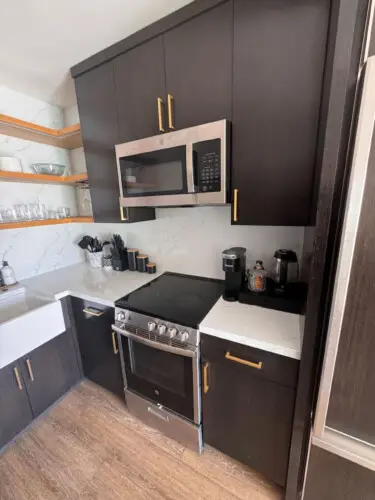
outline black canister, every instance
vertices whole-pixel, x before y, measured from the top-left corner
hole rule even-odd
[[[137,268],[139,272],[143,272],[143,273],[147,272],[147,266],[149,259],[150,258],[146,255],[138,255],[136,259],[137,261]]]
[[[147,269],[147,273],[150,274],[155,274],[156,272],[156,264],[154,263],[148,263],[146,267]]]
[[[137,271],[137,257],[139,253],[139,250],[134,248],[128,248],[127,252],[128,256],[128,267],[130,271]]]

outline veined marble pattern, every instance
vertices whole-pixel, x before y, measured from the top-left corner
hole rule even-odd
[[[84,252],[78,247],[77,243],[80,239],[84,231],[81,224],[64,224],[66,225],[46,226],[42,226],[18,229],[11,229],[0,231],[0,259],[9,261],[15,272],[18,280],[23,279],[60,268],[78,263],[84,261]]]
[[[141,252],[149,255],[151,260],[156,262],[159,270],[167,270],[189,274],[193,274],[216,278],[223,278],[224,274],[222,270],[222,251],[233,246],[244,246],[247,250],[247,267],[252,267],[257,259],[263,259],[266,269],[270,269],[273,263],[273,256],[275,249],[286,248],[295,250],[300,259],[302,254],[304,228],[300,227],[238,226],[230,226],[230,206],[217,207],[171,208],[156,209],[156,220],[134,224],[85,224],[84,229],[90,236],[98,236],[106,240],[112,233],[119,233],[123,238],[127,246],[139,248]]]

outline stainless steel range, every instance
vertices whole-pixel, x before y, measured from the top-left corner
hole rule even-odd
[[[125,384],[125,398],[130,411],[148,424],[157,428],[166,434],[200,453],[202,445],[201,422],[201,398],[199,337],[198,326],[208,312],[222,294],[224,286],[221,281],[170,273],[166,273],[116,302],[114,330],[120,334],[120,351]]]

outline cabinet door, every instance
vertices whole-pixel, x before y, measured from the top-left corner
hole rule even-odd
[[[232,221],[237,224],[282,225],[308,225],[314,176],[316,146],[330,2],[326,0],[302,4],[289,0],[234,0],[233,132],[232,141],[233,188],[238,190],[237,203],[233,204]]]
[[[84,375],[94,382],[109,390],[123,399],[124,397],[124,386],[118,349],[117,338],[113,336],[111,326],[114,321],[114,309],[79,299],[73,297],[72,302],[78,341],[82,359],[82,363]]]
[[[120,195],[115,150],[115,145],[119,143],[117,108],[113,68],[113,62],[109,62],[81,75],[75,80],[75,84],[84,150],[89,182],[93,213],[95,222],[136,222],[155,218],[153,209],[142,208],[138,209],[128,208],[124,214],[126,221],[121,220],[119,201]]]
[[[119,131],[120,143],[155,135],[161,132],[159,128],[158,98],[162,99],[161,109],[163,129],[166,125],[165,104],[165,77],[163,43],[162,36],[158,36],[132,49],[115,59],[114,66],[119,123]]]
[[[67,330],[22,358],[20,362],[23,376],[35,418],[52,404],[80,379],[80,375],[71,330]]]
[[[31,422],[33,418],[31,408],[18,362],[15,362],[5,367],[0,370],[0,449]]]
[[[284,486],[286,481],[293,416],[295,392],[292,388],[278,384],[257,376],[257,370],[246,365],[228,360],[223,355],[220,359],[206,350],[203,343],[202,359],[203,401],[203,441],[247,465],[280,485]]]
[[[188,21],[165,33],[164,39],[167,91],[173,97],[172,106],[172,123],[168,122],[168,126],[172,125],[180,129],[225,118],[231,120],[232,86],[233,33],[233,1],[228,1]]]

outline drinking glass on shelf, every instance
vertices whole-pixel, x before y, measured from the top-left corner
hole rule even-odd
[[[29,220],[27,207],[26,204],[17,204],[13,206],[16,214],[17,220],[22,221],[24,221]]]
[[[47,212],[45,204],[37,203],[35,207],[35,213],[36,217],[38,220],[42,220],[47,218]]]
[[[58,213],[58,217],[61,218],[69,218],[71,213],[70,208],[68,207],[59,207],[57,211]]]
[[[55,210],[48,210],[48,219],[57,219],[58,217],[57,211]]]

